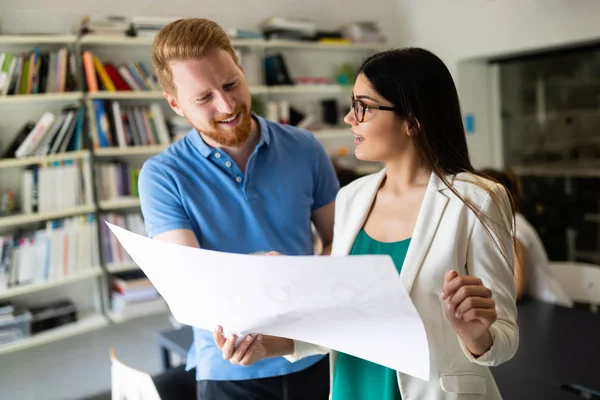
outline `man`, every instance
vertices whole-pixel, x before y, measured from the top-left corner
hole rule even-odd
[[[314,136],[300,129],[267,121],[251,112],[251,96],[242,70],[226,33],[213,21],[195,18],[175,21],[162,29],[154,40],[152,54],[154,67],[169,104],[177,114],[186,118],[195,129],[160,154],[146,161],[139,176],[139,192],[147,234],[155,239],[189,246],[234,253],[276,252],[286,255],[312,255],[311,221],[317,230],[324,244],[325,254],[329,254],[333,233],[334,202],[339,185],[329,157]],[[327,399],[329,391],[329,370],[327,357],[319,356],[292,363],[281,357],[269,358],[249,366],[228,360],[216,344],[212,333],[194,328],[194,343],[187,357],[187,369],[197,367],[198,399]],[[211,304],[197,304],[199,309]],[[269,338],[260,338],[266,345]]]

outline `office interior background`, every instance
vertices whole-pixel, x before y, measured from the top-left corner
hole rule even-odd
[[[434,52],[447,64],[459,91],[470,154],[475,167],[511,168],[521,177],[525,198],[522,211],[539,233],[551,261],[600,265],[600,2],[593,0],[466,0],[452,1],[434,0],[320,1],[264,0],[255,4],[231,0],[215,2],[85,1],[3,0],[0,10],[0,55],[11,54],[25,62],[37,48],[68,71],[47,93],[23,92],[0,93],[0,151],[2,155],[24,128],[30,130],[51,112],[57,131],[72,137],[31,158],[3,157],[0,161],[0,185],[3,206],[0,217],[0,244],[19,232],[52,229],[81,238],[77,252],[49,276],[37,270],[35,256],[21,256],[17,276],[6,275],[0,283],[0,307],[28,307],[30,318],[36,307],[50,306],[67,311],[49,328],[23,317],[12,322],[25,336],[2,334],[4,321],[0,319],[0,399],[87,399],[111,391],[110,346],[129,365],[153,375],[164,371],[159,334],[179,327],[151,286],[128,297],[126,281],[139,279],[135,267],[99,222],[105,219],[143,234],[143,224],[134,183],[141,163],[187,130],[186,123],[174,115],[144,67],[150,66],[150,46],[154,27],[176,17],[205,17],[215,20],[234,37],[251,86],[255,110],[265,116],[307,126],[322,141],[338,168],[342,182],[377,170],[380,166],[357,162],[352,156],[352,136],[341,120],[349,105],[349,86],[358,63],[373,50],[416,45]],[[262,34],[266,21],[281,23],[302,17],[303,25],[355,39],[350,45],[336,37],[324,43],[243,38],[249,32]],[[92,122],[101,107],[109,115],[116,107],[132,121],[141,119],[137,140],[125,147],[115,143],[94,145],[88,138],[101,128]],[[122,74],[124,85],[141,87],[131,91],[111,90],[101,73],[94,74],[95,86],[86,78],[86,56],[94,71],[96,59],[108,74]],[[291,82],[271,82],[268,72],[272,62],[283,59]],[[30,195],[35,167],[38,179],[45,174],[49,187],[39,185],[37,205],[21,201],[24,193]],[[123,35],[133,20],[141,26],[137,39]],[[62,175],[51,176],[49,165],[66,159],[74,162],[60,165]],[[127,19],[106,27],[107,16],[122,16]],[[0,77],[11,68],[6,55],[0,65]],[[72,194],[56,198],[52,185]],[[93,32],[79,37],[83,22]],[[151,128],[148,118],[154,118],[158,128]],[[171,364],[180,364],[181,357],[173,356]]]

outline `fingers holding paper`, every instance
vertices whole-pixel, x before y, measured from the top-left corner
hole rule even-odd
[[[247,335],[239,341],[237,335],[231,335],[228,337],[223,336],[223,329],[219,325],[213,332],[213,338],[218,348],[222,351],[223,359],[229,360],[231,364],[246,366],[250,365],[266,357],[266,351],[262,342],[262,335]]]

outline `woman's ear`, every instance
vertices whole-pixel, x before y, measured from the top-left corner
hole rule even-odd
[[[411,137],[417,134],[421,131],[421,126],[419,122],[415,117],[409,116],[406,120],[407,123],[406,126],[407,127],[406,132],[407,136]]]

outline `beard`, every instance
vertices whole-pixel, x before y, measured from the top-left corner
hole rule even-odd
[[[216,120],[211,121],[212,130],[197,130],[207,137],[225,147],[239,148],[245,144],[251,135],[251,111],[240,108],[235,110],[232,114],[220,118]],[[241,120],[236,127],[230,129],[223,127],[219,121],[227,120],[239,112]]]

